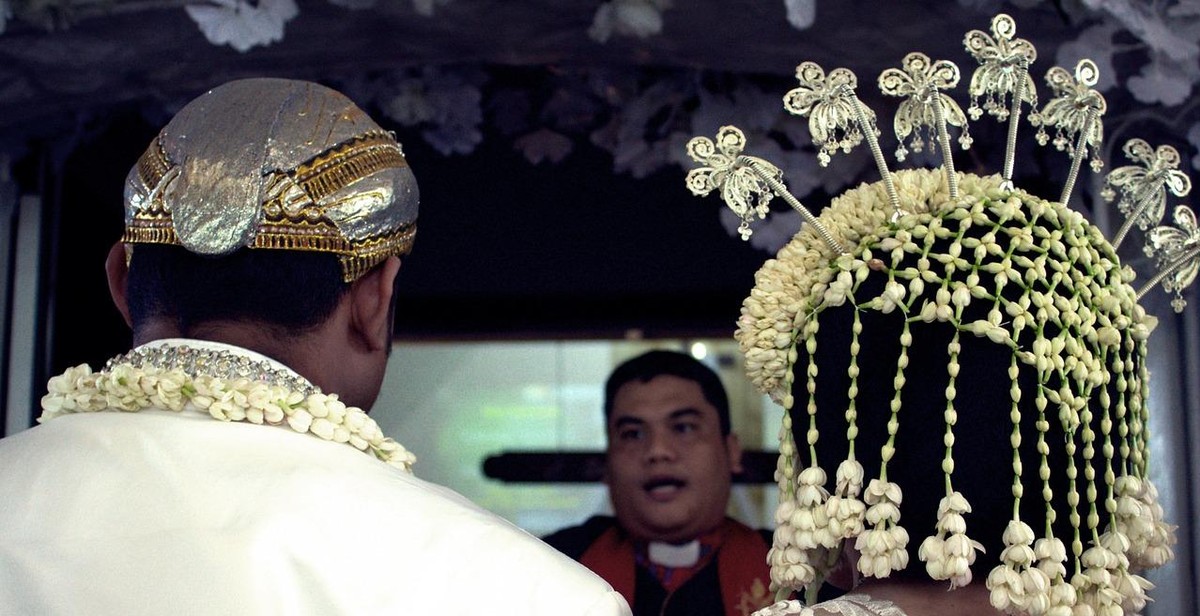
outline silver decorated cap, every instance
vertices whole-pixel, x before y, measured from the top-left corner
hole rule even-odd
[[[407,253],[411,248],[420,199],[416,181],[394,136],[378,125],[343,94],[315,83],[283,79],[257,78],[230,82],[208,91],[185,106],[158,135],[126,178],[126,244],[151,243],[179,245],[196,254],[222,256],[244,247],[338,253],[348,282],[390,255]]]

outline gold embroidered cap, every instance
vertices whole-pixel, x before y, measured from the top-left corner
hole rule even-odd
[[[241,248],[328,252],[339,255],[345,281],[349,283],[389,256],[408,253],[415,237],[419,198],[417,185],[399,143],[343,94],[315,83],[283,79],[259,78],[231,81],[211,90],[186,105],[157,136],[127,176],[125,192],[126,217],[123,243],[179,245],[196,254],[222,256]]]

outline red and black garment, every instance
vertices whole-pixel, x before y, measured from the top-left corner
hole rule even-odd
[[[564,529],[544,538],[547,543],[596,572],[625,597],[633,609],[634,616],[745,616],[774,602],[774,595],[768,590],[770,581],[767,557],[771,539],[769,531],[757,531],[727,517],[722,525],[700,537],[700,559],[691,567],[667,567],[653,563],[648,559],[646,543],[632,540],[609,516],[595,516],[579,526]]]

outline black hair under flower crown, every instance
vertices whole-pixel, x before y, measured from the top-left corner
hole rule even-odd
[[[743,155],[745,136],[734,126],[688,142],[688,152],[701,166],[688,173],[687,186],[698,196],[717,190],[743,222],[743,237],[774,195],[787,200],[809,223],[757,273],[736,332],[752,382],[785,406],[777,476],[781,493],[770,565],[779,597],[804,588],[811,599],[844,548],[858,549],[860,574],[883,578],[908,567],[910,535],[900,521],[902,512],[917,511],[930,517],[904,524],[930,529],[912,541],[929,577],[965,586],[985,542],[995,545],[996,565],[985,575],[995,608],[1017,614],[1138,613],[1150,584],[1134,572],[1170,560],[1174,528],[1166,524],[1149,476],[1147,340],[1157,321],[1137,301],[1160,282],[1182,310],[1182,292],[1200,269],[1200,231],[1190,208],[1174,209],[1175,226],[1162,225],[1168,191],[1181,197],[1191,188],[1173,148],[1131,140],[1124,149],[1135,164],[1110,173],[1106,194],[1130,219],[1113,242],[1066,204],[1086,158],[1098,172],[1105,100],[1095,89],[1097,65],[1085,59],[1072,72],[1056,67],[1045,78],[1054,96],[1041,107],[1029,69],[1037,53],[1006,14],[996,16],[989,32],[971,31],[963,43],[979,64],[969,83],[972,103],[965,113],[947,93],[961,79],[956,65],[913,52],[878,77],[883,93],[903,98],[894,120],[898,159],[929,144],[941,151],[942,169],[888,170],[873,113],[855,95],[856,75],[806,62],[797,67],[798,86],[783,98],[788,112],[807,117],[822,166],[866,140],[883,180],[846,191],[815,216],[786,191],[780,170],[767,161]],[[1073,164],[1057,202],[1016,188],[1011,177],[1019,123],[1026,104],[1039,142],[1069,153]],[[987,115],[1008,123],[1003,171],[994,177],[956,172],[953,166],[949,128],[960,129],[959,146],[971,147],[967,121]],[[999,452],[1009,463],[988,472],[1008,480],[986,486],[991,495],[968,498],[954,480],[963,473],[953,455],[960,436],[979,451]],[[1132,268],[1122,265],[1115,249],[1133,224],[1148,230],[1146,251],[1160,263],[1160,273],[1136,290]],[[936,468],[905,469],[912,450],[924,451]],[[900,431],[901,416],[927,419],[916,436]],[[996,396],[965,395],[981,385],[972,379],[1002,384]],[[972,528],[998,511],[1001,525],[976,536]],[[1006,497],[1007,508],[975,504],[996,494]],[[904,495],[932,491],[927,504],[904,502]],[[827,488],[829,455],[835,455],[834,484]],[[983,377],[983,357],[1000,368]]]

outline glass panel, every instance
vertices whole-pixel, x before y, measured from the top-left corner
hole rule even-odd
[[[602,410],[604,381],[617,363],[651,348],[666,348],[690,352],[718,371],[730,395],[732,424],[746,449],[775,451],[781,409],[753,390],[741,373],[741,358],[733,340],[662,340],[654,341],[588,341],[448,343],[395,343],[383,390],[372,413],[386,433],[417,454],[416,476],[451,488],[538,536],[580,522],[593,514],[612,512],[602,483],[507,483],[485,477],[482,464],[489,456],[512,451],[604,451],[605,429]],[[766,486],[735,485],[729,514],[753,526],[769,527],[775,500],[774,484]]]

